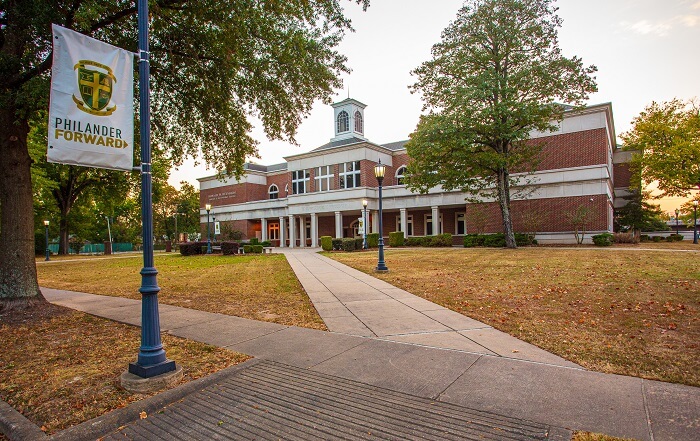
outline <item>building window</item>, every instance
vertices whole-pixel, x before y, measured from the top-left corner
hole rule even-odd
[[[278,199],[279,190],[277,186],[278,185],[273,184],[269,187],[268,191],[269,197],[270,200],[274,199]]]
[[[360,161],[354,161],[341,164],[339,166],[340,171],[339,176],[340,177],[339,184],[339,188],[347,189],[359,187],[361,184],[360,165]]]
[[[337,133],[341,133],[349,131],[349,117],[347,112],[346,111],[342,111],[338,114],[337,119]]]
[[[458,235],[465,235],[466,233],[466,220],[465,213],[455,213],[455,234]]]
[[[292,194],[302,194],[306,193],[308,189],[308,185],[310,178],[310,174],[305,170],[299,170],[295,171],[292,171]]]
[[[362,114],[358,111],[356,111],[354,115],[354,120],[355,118],[354,124],[355,128],[355,132],[359,133],[363,133],[363,123]]]
[[[269,223],[268,226],[268,240],[279,240],[280,227],[279,223]]]
[[[404,185],[404,177],[406,170],[406,166],[401,166],[396,172],[395,179],[396,177],[396,185]]]
[[[442,225],[442,214],[440,214],[439,219],[439,228],[437,233],[433,233],[433,231],[432,214],[426,214],[425,217],[425,235],[428,236],[433,235],[442,234],[443,230]]]
[[[315,173],[315,191],[327,191],[331,189],[331,183],[334,176],[332,172],[332,166],[322,166],[316,168]]]
[[[404,237],[413,236],[413,215],[408,215],[406,216],[407,220],[407,232]],[[402,231],[401,226],[401,219],[400,215],[396,217],[396,231]]]

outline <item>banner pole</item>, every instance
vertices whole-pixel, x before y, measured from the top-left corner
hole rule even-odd
[[[143,378],[148,378],[176,370],[175,362],[167,359],[161,342],[158,306],[158,294],[160,289],[157,283],[157,271],[154,265],[153,248],[152,187],[150,134],[150,92],[149,87],[150,77],[148,33],[148,0],[138,0],[138,32],[140,116],[141,162],[142,183],[141,187],[142,205],[141,209],[142,219],[143,257],[144,266],[141,271],[142,281],[139,291],[142,295],[141,344],[139,351],[137,362],[129,364],[129,372]]]

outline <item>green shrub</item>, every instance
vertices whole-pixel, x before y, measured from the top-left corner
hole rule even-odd
[[[271,247],[272,245],[271,241],[267,240],[260,243],[263,247]]]
[[[389,235],[389,246],[393,247],[397,247],[405,245],[404,244],[404,233],[402,232],[390,232]]]
[[[207,242],[200,241],[198,242],[187,242],[181,243],[179,247],[181,255],[185,256],[194,255],[198,255],[206,253]]]
[[[672,234],[668,236],[667,241],[671,242],[678,241],[682,241],[684,237],[680,234]]]
[[[339,251],[343,249],[343,239],[341,238],[333,238],[331,242],[332,242],[332,249],[335,250]]]
[[[407,238],[403,241],[405,246],[413,247],[424,246],[425,241],[425,237],[421,236],[412,236]]]
[[[533,245],[537,244],[537,241],[532,234],[518,233],[514,234],[517,247],[518,246],[524,246]]]
[[[494,234],[490,234],[485,236],[484,243],[484,247],[505,247],[506,245],[505,237],[504,233],[496,233]]]
[[[593,243],[598,246],[609,246],[613,244],[613,235],[610,233],[601,233],[603,234],[593,235],[592,237]]]
[[[259,244],[255,245],[252,245],[252,252],[256,254],[261,254],[263,251],[263,245]]]
[[[652,239],[653,242],[657,242],[657,243],[662,241],[664,238],[661,236],[653,236]]]
[[[363,238],[355,238],[355,249],[358,250],[362,250],[363,248],[363,242],[364,242]]]
[[[641,234],[639,238],[640,240],[640,242],[649,242],[652,240],[650,235],[645,234]]]
[[[464,238],[464,246],[468,248],[471,247],[484,246],[485,235],[481,234],[467,234]]]
[[[439,235],[433,236],[429,238],[429,243],[425,246],[438,247],[452,247],[453,243],[452,235],[448,233],[444,233]]]
[[[369,248],[374,248],[378,247],[379,239],[379,233],[371,233],[367,234],[367,244]]]
[[[253,245],[246,244],[242,246],[245,254],[248,254],[253,252]]]
[[[238,252],[239,244],[235,242],[226,241],[221,243],[221,250],[223,255],[232,255],[237,253]]]
[[[345,251],[354,251],[356,248],[356,243],[354,238],[343,238],[342,241],[342,250]]]
[[[250,245],[259,245],[259,239],[255,237],[254,237],[249,240]]]
[[[331,236],[323,236],[320,238],[321,244],[321,246],[324,251],[330,251],[333,249],[332,238]]]

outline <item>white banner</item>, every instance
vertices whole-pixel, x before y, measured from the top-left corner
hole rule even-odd
[[[132,170],[134,161],[133,156],[133,60],[134,54],[68,29],[53,24],[53,60],[49,115],[47,160],[51,162],[121,170]]]
[[[214,234],[216,235],[221,234],[220,223],[221,222],[217,221],[214,224]]]

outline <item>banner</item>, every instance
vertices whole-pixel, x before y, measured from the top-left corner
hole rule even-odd
[[[217,235],[221,234],[220,223],[221,222],[217,221],[214,224],[214,234]]]
[[[131,171],[133,167],[133,119],[133,53],[102,42],[68,29],[53,24],[53,62],[49,113],[47,161],[52,162],[93,167]]]

